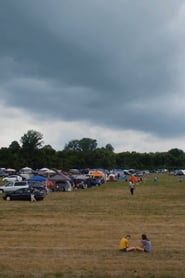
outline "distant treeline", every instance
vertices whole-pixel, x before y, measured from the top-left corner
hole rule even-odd
[[[32,169],[39,169],[43,167],[54,168],[65,170],[76,168],[79,169],[90,168],[117,169],[136,169],[143,170],[166,169],[170,170],[175,169],[185,169],[185,153],[181,150],[177,148],[172,149],[167,152],[147,153],[127,152],[115,153],[111,144],[108,144],[104,147],[99,148],[95,139],[88,138],[84,138],[80,140],[73,140],[66,144],[63,150],[57,151],[49,145],[44,145],[42,140],[43,136],[39,131],[30,130],[20,138],[20,145],[17,141],[13,141],[8,148],[4,147],[0,148],[0,168],[7,168],[11,167],[17,170],[29,165]]]

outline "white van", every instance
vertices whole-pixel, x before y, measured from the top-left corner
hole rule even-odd
[[[0,192],[1,194],[5,192],[10,192],[14,191],[18,189],[25,188],[29,188],[29,185],[27,181],[10,181],[12,182],[8,182],[2,186],[0,186]]]

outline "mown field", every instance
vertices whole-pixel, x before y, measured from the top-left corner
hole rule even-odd
[[[159,175],[158,184],[153,184],[153,176],[149,176],[137,186],[134,196],[130,195],[127,182],[109,182],[99,187],[95,187],[84,190],[78,190],[71,192],[58,192],[48,194],[45,200],[37,203],[10,201],[4,201],[0,195],[0,277],[10,278],[15,277],[29,278],[33,277],[44,278],[76,277],[105,278],[115,277],[160,278],[174,277],[185,278],[185,180],[179,181],[177,177],[166,175]],[[132,234],[131,245],[138,245],[141,233],[146,233],[152,242],[153,250],[151,254],[134,252],[128,253],[120,253],[118,249],[120,238],[127,233]]]

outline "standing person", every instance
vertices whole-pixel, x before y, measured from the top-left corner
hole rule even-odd
[[[152,249],[151,241],[149,240],[146,234],[142,234],[141,237],[141,245],[137,247],[136,246],[136,251],[140,251],[150,253]]]
[[[154,184],[158,183],[158,177],[156,175],[153,179],[153,183],[156,183]]]
[[[35,191],[33,187],[31,190],[31,202],[36,202],[35,193]]]
[[[134,193],[135,187],[135,183],[131,181],[129,181],[129,186],[131,195],[135,194]]]
[[[123,252],[127,252],[134,251],[135,249],[135,247],[129,246],[129,240],[131,239],[131,235],[127,234],[125,237],[121,238],[119,246],[119,250]]]

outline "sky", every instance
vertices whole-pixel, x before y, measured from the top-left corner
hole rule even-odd
[[[155,152],[165,152],[175,148],[185,151],[185,30],[185,2],[180,0],[53,0],[0,0],[0,128],[1,132],[0,141],[0,148],[7,147],[14,141],[20,142],[21,137],[29,130],[39,131],[43,136],[44,145],[50,145],[56,150],[63,150],[66,144],[73,140],[80,140],[84,138],[96,139],[99,147],[104,147],[108,144],[112,145],[116,153],[128,151],[144,153]]]

